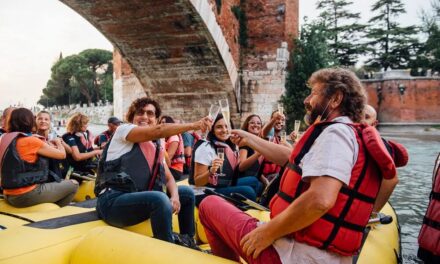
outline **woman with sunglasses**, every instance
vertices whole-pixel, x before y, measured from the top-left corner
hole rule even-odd
[[[208,130],[212,121],[207,117],[193,123],[183,124],[157,124],[161,111],[159,104],[150,98],[145,97],[135,100],[130,106],[126,116],[128,122],[121,125],[117,128],[113,136],[105,147],[100,161],[95,191],[98,198],[97,205],[97,210],[99,217],[109,224],[118,227],[123,227],[137,224],[150,218],[154,237],[163,241],[173,242],[172,227],[172,214],[178,214],[180,232],[191,238],[195,235],[194,216],[194,192],[187,186],[177,186],[172,175],[164,160],[164,145],[160,139],[172,136],[190,130]]]

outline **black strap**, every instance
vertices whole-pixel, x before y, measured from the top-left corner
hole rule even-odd
[[[347,188],[346,186],[343,186],[340,191],[342,193],[349,196],[367,203],[374,204],[376,198],[368,196],[358,192],[356,190]]]
[[[280,190],[277,193],[278,196],[284,200],[289,203],[292,203],[294,201],[294,197],[291,196],[285,193]]]
[[[333,216],[329,214],[325,214],[322,218],[334,224],[335,226],[342,227],[359,232],[363,232],[365,227],[360,225],[354,224],[343,220],[338,217]]]
[[[94,209],[93,211],[85,212],[71,215],[53,218],[27,224],[25,225],[27,226],[36,228],[47,229],[55,229],[73,225],[89,222],[96,221],[100,220],[97,213]]]
[[[57,182],[61,182],[62,180],[59,176],[59,175],[54,172],[50,170],[49,169],[49,174],[53,179],[53,180]]]
[[[24,217],[14,214],[1,211],[0,210],[0,215],[4,215],[19,219],[25,221],[29,222],[30,223],[34,223],[35,221],[28,218]]]
[[[440,201],[440,192],[431,191],[430,196],[430,198],[436,200]]]
[[[302,175],[302,168],[298,165],[297,164],[288,162],[286,166],[288,166],[286,167],[296,172],[301,175]]]
[[[423,224],[424,224],[438,230],[440,230],[440,222],[438,221],[436,221],[425,216],[423,220]]]
[[[159,165],[161,161],[158,160],[159,155],[160,151],[160,140],[158,140],[155,142],[156,148],[154,163],[152,169],[152,175],[151,180],[148,187],[148,190],[152,190],[157,177]]]

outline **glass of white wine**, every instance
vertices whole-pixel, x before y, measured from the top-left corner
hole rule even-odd
[[[294,130],[296,137],[297,140],[299,137],[299,131],[301,123],[301,121],[299,120],[295,120],[294,123]]]
[[[287,136],[286,131],[282,130],[284,131],[280,131],[280,138],[282,143],[285,143],[287,139]]]
[[[220,102],[219,103],[220,107],[223,117],[225,120],[227,127],[228,131],[228,135],[230,135],[230,129],[231,131],[230,122],[230,111],[229,106],[228,99],[222,99],[218,101]]]
[[[217,158],[222,160],[223,161],[224,161],[225,153],[225,149],[223,148],[217,148]],[[221,176],[225,176],[226,175],[222,172],[222,168],[223,166],[224,165],[220,166],[218,176],[223,177]]]
[[[282,104],[278,103],[278,108],[277,108],[279,113],[282,114],[284,114],[284,108]]]

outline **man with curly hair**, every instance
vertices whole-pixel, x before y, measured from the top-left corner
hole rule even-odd
[[[249,263],[351,263],[353,255],[357,254],[362,240],[362,232],[370,216],[380,183],[375,163],[368,161],[362,139],[358,134],[363,128],[359,123],[362,119],[362,114],[366,99],[365,91],[357,77],[349,70],[338,68],[321,69],[313,74],[308,81],[312,93],[303,101],[307,110],[305,121],[311,125],[293,149],[266,141],[256,136],[241,130],[232,131],[233,140],[237,145],[250,147],[275,163],[286,167],[279,191],[270,202],[271,218],[270,222],[262,223],[239,210],[218,197],[211,196],[206,198],[199,207],[200,217],[214,254],[237,261],[241,257]]]

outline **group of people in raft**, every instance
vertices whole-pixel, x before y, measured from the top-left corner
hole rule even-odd
[[[24,207],[46,202],[53,202],[61,206],[69,204],[78,188],[78,181],[62,178],[66,167],[72,166],[77,171],[97,171],[95,193],[97,197],[97,214],[108,224],[118,227],[130,226],[150,218],[154,237],[173,243],[172,214],[178,214],[180,232],[192,238],[195,234],[194,211],[196,203],[193,189],[189,186],[177,186],[176,181],[182,177],[185,162],[190,168],[189,182],[197,186],[207,186],[224,195],[239,193],[255,201],[269,181],[280,174],[281,179],[278,191],[270,202],[271,220],[264,223],[248,215],[219,196],[208,196],[197,202],[200,219],[204,227],[213,254],[236,261],[241,257],[248,263],[351,263],[353,255],[357,254],[360,248],[364,229],[372,212],[379,211],[384,206],[398,181],[395,167],[405,165],[408,159],[405,148],[398,143],[381,139],[376,130],[371,128],[377,123],[374,108],[367,105],[365,92],[358,78],[348,70],[336,68],[318,70],[309,78],[310,94],[304,101],[307,112],[304,120],[309,126],[300,139],[292,145],[281,141],[279,135],[285,123],[283,113],[274,112],[270,121],[263,128],[261,118],[257,115],[248,116],[240,130],[229,130],[225,119],[220,113],[215,120],[205,117],[193,123],[175,123],[171,117],[161,117],[161,108],[157,102],[147,97],[136,99],[129,108],[123,125],[117,118],[109,118],[109,130],[100,135],[95,143],[87,128],[88,120],[86,115],[76,114],[67,122],[67,133],[60,138],[50,136],[50,113],[43,111],[35,116],[26,108],[10,109],[4,112],[3,134],[0,139],[1,184],[5,201],[14,206]],[[184,147],[181,135],[188,136],[188,131],[208,132],[206,137]],[[219,149],[224,149],[225,159],[220,159],[217,154]],[[226,176],[218,176],[220,168]]]

